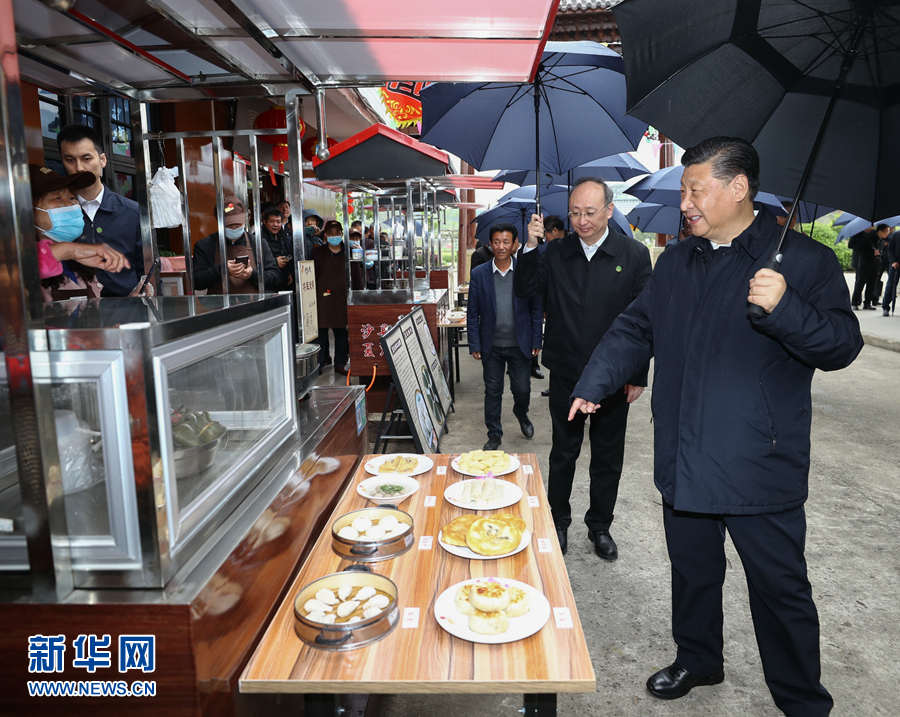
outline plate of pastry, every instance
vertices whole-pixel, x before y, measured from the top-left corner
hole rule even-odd
[[[484,517],[473,514],[462,515],[444,525],[438,536],[439,543],[443,549],[456,556],[469,559],[486,560],[512,556],[522,551],[530,544],[531,534],[522,518],[508,513],[499,513]]]
[[[394,453],[378,456],[367,461],[364,467],[367,472],[374,475],[397,475],[414,476],[422,474],[430,470],[434,465],[432,459],[423,455],[403,453]]]
[[[476,477],[483,476],[490,472],[495,476],[501,476],[515,471],[521,466],[517,457],[508,454],[500,450],[487,451],[481,450],[467,452],[454,458],[451,462],[451,467],[460,474]]]
[[[447,501],[455,506],[472,510],[495,510],[511,506],[521,500],[523,492],[519,486],[509,481],[490,477],[463,480],[452,483],[445,488],[444,496]]]
[[[526,638],[540,631],[550,618],[551,610],[549,602],[541,592],[532,586],[515,580],[493,577],[466,580],[452,586],[440,594],[435,602],[434,613],[438,624],[451,635],[472,642],[488,644],[502,644]]]

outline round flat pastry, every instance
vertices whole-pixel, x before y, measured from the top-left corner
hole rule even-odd
[[[467,514],[456,518],[442,528],[442,540],[451,545],[462,547],[467,547],[466,536],[469,527],[480,517],[476,514]]]
[[[472,588],[472,584],[461,585],[455,596],[455,604],[460,613],[467,616],[473,614],[476,610],[469,601],[469,596]]]
[[[519,531],[524,534],[527,528],[525,520],[518,516],[508,513],[496,513],[490,516],[490,517],[496,520],[504,520],[511,523],[516,526]]]
[[[504,555],[510,553],[518,547],[523,534],[509,521],[497,520],[492,517],[482,517],[473,522],[466,533],[466,543],[468,548],[477,553],[484,555]]]
[[[496,612],[504,610],[510,603],[510,596],[507,588],[496,582],[485,581],[472,584],[469,594],[469,603],[477,610],[483,612]]]
[[[523,589],[511,586],[507,588],[510,595],[510,603],[504,611],[510,618],[519,617],[528,613],[531,608],[529,595]]]
[[[503,611],[491,612],[486,612],[475,610],[468,618],[468,623],[469,629],[476,633],[486,635],[494,635],[506,632],[509,625],[509,618]]]

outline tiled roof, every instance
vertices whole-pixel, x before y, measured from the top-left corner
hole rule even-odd
[[[623,0],[561,0],[559,6],[559,12],[574,11],[580,11],[598,9],[608,9],[620,3]]]

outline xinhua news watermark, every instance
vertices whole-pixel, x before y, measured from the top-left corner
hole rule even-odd
[[[48,675],[65,672],[67,651],[71,647],[70,666],[77,670],[83,670],[91,676],[103,677],[103,673],[98,671],[113,670],[115,664],[119,673],[153,673],[155,669],[155,635],[120,635],[115,642],[110,635],[81,634],[70,641],[63,635],[38,635],[28,637],[28,673]],[[156,695],[156,682],[147,680],[75,679],[62,680],[43,679],[27,681],[29,696],[37,697],[151,697]]]

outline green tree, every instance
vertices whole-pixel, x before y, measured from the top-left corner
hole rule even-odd
[[[796,228],[804,234],[810,235],[810,231],[812,228],[812,238],[817,241],[831,248],[835,253],[844,271],[850,271],[851,256],[852,252],[847,246],[846,242],[835,243],[841,227],[834,227],[832,218],[830,223],[818,222],[807,224],[798,224]]]

